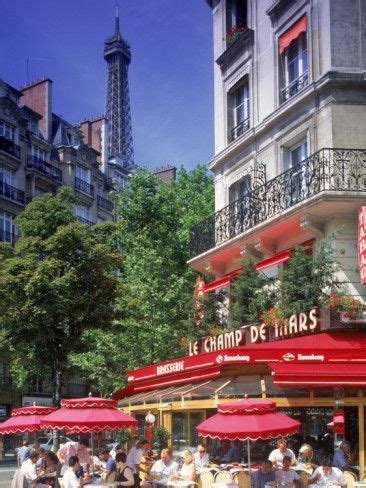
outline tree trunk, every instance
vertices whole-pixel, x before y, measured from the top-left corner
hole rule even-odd
[[[54,382],[53,405],[59,409],[61,406],[61,398],[62,378],[62,374],[60,366],[56,360],[54,367]],[[59,430],[55,429],[53,432],[53,451],[56,452],[59,448]]]

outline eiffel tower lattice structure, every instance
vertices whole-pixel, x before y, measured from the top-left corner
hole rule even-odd
[[[108,159],[114,158],[119,160],[122,165],[127,167],[134,165],[134,157],[130,102],[128,78],[128,67],[131,61],[131,50],[129,45],[122,37],[120,33],[119,20],[118,6],[116,7],[115,30],[114,35],[105,41],[104,56],[108,66],[107,98],[106,103],[106,116],[108,127]]]

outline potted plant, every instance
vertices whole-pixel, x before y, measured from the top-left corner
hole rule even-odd
[[[157,426],[153,428],[153,446],[154,450],[159,451],[164,448],[168,446],[168,442],[170,437],[170,434],[166,428],[162,426]]]

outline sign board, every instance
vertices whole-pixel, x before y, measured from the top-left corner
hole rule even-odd
[[[292,315],[284,325],[269,327],[265,324],[261,324],[251,325],[216,336],[207,336],[199,340],[189,344],[189,354],[190,356],[243,346],[245,345],[271,341],[272,340],[283,339],[299,335],[310,334],[318,330],[320,325],[320,321],[318,315],[318,310],[315,308],[307,312]]]
[[[23,396],[22,399],[22,406],[32,406],[35,402],[35,405],[40,406],[51,406],[53,405],[51,397],[41,397]]]
[[[358,257],[360,276],[360,281],[362,285],[366,285],[366,207],[360,207],[359,211],[358,226]]]

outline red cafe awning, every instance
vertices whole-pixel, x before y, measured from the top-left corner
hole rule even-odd
[[[272,370],[274,375],[274,383],[281,385],[295,385],[330,386],[334,385],[357,386],[366,386],[366,363],[337,363],[315,364],[300,364],[278,363],[267,363]]]
[[[320,385],[327,384],[363,385],[366,378],[361,377],[360,371],[366,371],[366,333],[358,332],[331,333],[323,332],[305,336],[262,343],[253,344],[173,359],[162,363],[154,364],[128,372],[128,385],[112,394],[115,399],[119,399],[129,396],[134,393],[217,377],[222,373],[222,368],[228,365],[239,365],[262,364],[269,365],[274,372],[274,382],[285,381],[295,385],[303,378],[298,375],[305,370],[307,375],[311,376],[311,383]],[[321,383],[317,375],[318,371],[327,372],[328,376],[323,376],[325,383]],[[346,377],[347,371],[359,372],[357,377]],[[298,376],[283,377],[278,375],[290,374],[296,371]],[[330,383],[330,372],[334,375],[336,383]]]
[[[307,28],[307,19],[305,14],[282,35],[280,36],[279,41],[279,53],[282,54],[289,46],[293,40],[297,39],[302,32],[306,32]]]
[[[256,263],[256,270],[259,271],[263,270],[271,266],[279,264],[286,261],[290,258],[291,252],[293,252],[295,248],[290,247],[263,260]],[[232,278],[239,274],[243,267],[241,267],[209,283],[204,286],[204,292],[206,293],[211,292],[222,287],[229,285]],[[311,239],[300,244],[302,246],[307,246],[313,243],[315,239]]]

